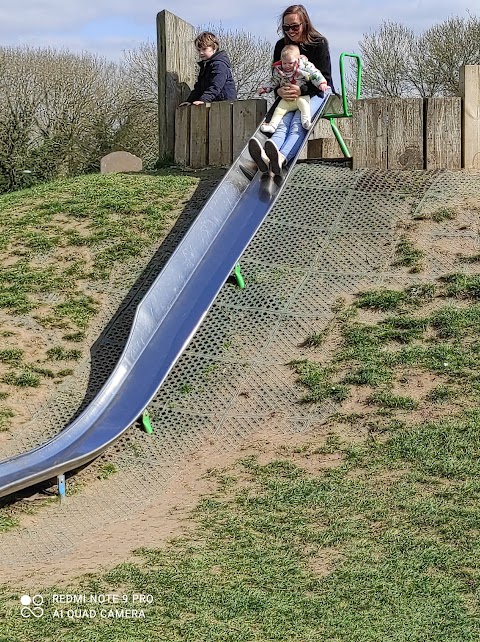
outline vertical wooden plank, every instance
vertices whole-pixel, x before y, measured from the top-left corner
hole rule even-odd
[[[387,100],[382,98],[377,99],[361,99],[353,103],[353,114],[352,133],[353,143],[351,151],[353,158],[353,168],[368,168],[387,169]]]
[[[195,32],[194,27],[168,11],[164,10],[157,14],[158,98],[159,144],[159,154],[160,158],[174,154],[175,145],[174,136],[175,109],[188,95],[195,81],[196,65],[196,55],[193,43]]]
[[[314,138],[309,140],[307,144],[307,158],[312,159],[317,159],[322,158],[323,150],[323,138]]]
[[[323,158],[344,158],[344,155],[340,146],[336,138],[327,138],[323,140]],[[342,134],[342,136],[351,154],[352,152],[352,139]]]
[[[232,129],[233,108],[231,102],[211,102],[209,113],[209,122],[208,163],[209,166],[217,166],[230,165],[232,162],[232,138],[233,134]]]
[[[185,106],[178,108],[175,113],[175,141],[174,160],[176,164],[183,166],[189,166],[190,162],[190,110],[193,108]]]
[[[423,131],[423,124],[424,118],[422,98],[409,98],[407,99],[390,99],[388,105],[388,125],[387,140],[388,148],[387,165],[388,169],[403,169],[407,170],[424,168]]]
[[[425,123],[425,169],[461,169],[461,98],[457,97],[426,98]]]
[[[197,169],[206,167],[208,158],[208,115],[210,104],[203,104],[199,105],[194,105],[189,108],[190,116],[190,167]]]
[[[326,138],[332,136],[333,134],[328,120],[320,118],[315,125],[310,135],[310,140],[314,140]]]
[[[462,161],[463,167],[467,169],[480,168],[480,65],[467,65],[460,68],[460,94],[463,99],[463,107],[462,120],[463,124],[462,137]]]
[[[233,141],[232,148],[233,158],[237,158],[250,138],[264,117],[266,112],[266,100],[262,99],[258,100],[254,99],[249,100],[235,101],[233,104]]]
[[[353,125],[352,118],[343,118],[336,120],[338,128],[344,139],[351,139],[353,136]]]
[[[336,140],[335,136],[328,119],[320,119],[316,124],[309,137],[307,158],[339,158],[344,156],[342,151]],[[351,153],[352,153],[352,118],[338,118],[335,122],[339,130]],[[319,141],[317,145],[314,141]]]

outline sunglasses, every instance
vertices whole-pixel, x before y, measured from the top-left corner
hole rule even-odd
[[[287,32],[291,30],[294,31],[298,31],[302,25],[302,23],[298,23],[300,24],[293,24],[289,25],[283,24],[282,27],[283,31]]]

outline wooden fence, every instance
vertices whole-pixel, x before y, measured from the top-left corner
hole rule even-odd
[[[195,168],[230,165],[237,157],[264,117],[267,109],[267,102],[263,99],[251,99],[231,102],[222,102],[186,107],[179,107],[175,114],[175,132],[174,159],[176,164]],[[301,158],[330,158],[343,156],[328,121],[321,120],[313,129],[307,146],[301,154]],[[337,123],[346,143],[350,146],[352,139],[352,119],[342,119]]]
[[[175,141],[174,156],[176,164],[197,168],[209,166],[217,166],[230,165],[239,154],[266,114],[266,101],[262,99],[227,102],[219,102],[201,105],[180,107],[176,110],[175,119]]]
[[[355,167],[367,167],[383,169],[425,169],[446,168],[457,169],[462,167],[462,98],[450,98],[374,99],[360,100],[353,107],[353,145],[352,150]]]

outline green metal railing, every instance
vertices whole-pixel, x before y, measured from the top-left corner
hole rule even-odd
[[[360,56],[356,54],[348,53],[343,52],[340,56],[339,64],[340,66],[341,88],[341,93],[343,112],[333,113],[323,115],[323,118],[328,119],[332,128],[334,134],[345,157],[351,158],[351,155],[345,142],[335,122],[335,119],[342,118],[351,118],[352,116],[348,109],[345,75],[345,70],[344,59],[348,57],[356,59],[357,65],[356,94],[356,99],[360,99],[361,89],[361,82],[362,64]]]

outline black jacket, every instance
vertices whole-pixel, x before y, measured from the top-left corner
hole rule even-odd
[[[228,56],[225,51],[219,49],[210,59],[198,62],[200,69],[199,75],[193,89],[188,97],[185,101],[190,103],[197,101],[209,102],[219,101],[236,100],[237,94],[231,70],[231,66]]]
[[[333,86],[331,70],[331,63],[328,42],[323,36],[315,42],[311,44],[298,44],[301,54],[306,56],[311,63],[323,74],[329,86],[335,91]],[[281,56],[281,51],[286,44],[285,39],[283,38],[276,43],[274,51],[274,62],[280,61]],[[320,90],[311,83],[307,83],[305,90],[301,94],[305,93],[311,96],[320,94]]]

